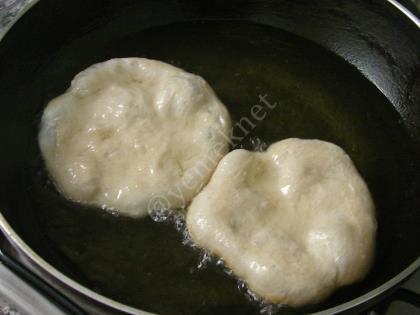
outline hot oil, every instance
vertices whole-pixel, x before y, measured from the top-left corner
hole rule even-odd
[[[49,78],[50,85],[41,89],[44,94],[44,106],[51,98],[63,93],[73,76],[91,64],[112,58],[137,56],[162,60],[200,75],[205,78],[228,108],[236,125],[234,131],[235,142],[233,147],[261,151],[272,143],[288,137],[316,138],[333,142],[344,148],[353,160],[372,191],[379,213],[396,209],[404,203],[403,196],[394,194],[406,179],[408,142],[405,130],[391,104],[372,84],[350,65],[338,57],[311,42],[274,28],[245,22],[219,21],[196,22],[192,21],[108,36],[99,28],[74,38],[60,49],[39,71],[39,76]],[[181,213],[179,217],[164,214],[153,218],[131,219],[98,209],[86,207],[67,201],[55,191],[52,185],[46,185],[47,178],[40,158],[29,178],[28,200],[45,238],[42,250],[44,258],[63,272],[93,290],[117,301],[151,312],[168,315],[187,314],[254,314],[277,311],[277,307],[260,303],[251,297],[243,283],[238,290],[238,281],[212,257],[191,245],[185,235],[185,224]],[[345,301],[351,294],[359,295],[376,286],[376,275],[374,267],[367,283],[341,290],[323,304],[313,309],[320,309]],[[378,244],[377,257],[386,259],[386,234],[384,243]],[[380,221],[380,230],[393,229],[394,222]],[[257,120],[252,109],[256,104],[261,107]]]

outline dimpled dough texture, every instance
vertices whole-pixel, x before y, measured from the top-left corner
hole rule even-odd
[[[200,77],[159,61],[137,58],[111,59],[92,66],[77,75],[66,92],[50,102],[43,113],[39,138],[39,145],[48,170],[59,191],[72,200],[82,203],[112,209],[130,216],[141,216],[146,214],[154,197],[164,201],[166,207],[176,208],[185,206],[207,182],[218,162],[228,149],[230,122],[229,114],[207,83]]]
[[[265,153],[233,150],[221,160],[208,185],[195,197],[188,210],[187,225],[192,239],[200,246],[221,257],[236,276],[245,281],[253,292],[268,301],[296,306],[318,302],[327,297],[335,288],[352,283],[364,277],[370,266],[373,255],[376,230],[375,210],[368,188],[345,152],[334,144],[317,140],[289,139],[272,144]]]

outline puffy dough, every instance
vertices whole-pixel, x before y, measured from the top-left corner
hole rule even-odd
[[[229,150],[230,115],[207,83],[200,77],[159,61],[137,58],[111,59],[92,66],[77,75],[73,80],[69,89],[62,95],[52,100],[44,110],[39,135],[39,145],[48,170],[58,189],[68,198],[81,203],[113,209],[130,216],[141,216],[155,206],[176,208],[185,206],[207,182],[221,157]],[[155,197],[160,203],[152,204]]]
[[[271,145],[266,152],[251,152],[243,150],[233,150],[221,160],[209,183],[193,200],[187,212],[187,226],[192,239],[200,246],[221,257],[237,276],[246,282],[253,292],[268,301],[296,306],[315,303],[327,297],[335,288],[352,283],[364,277],[370,267],[373,256],[376,230],[375,209],[368,189],[347,154],[336,145],[318,140],[287,139]]]

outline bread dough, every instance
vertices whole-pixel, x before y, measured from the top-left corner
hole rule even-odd
[[[229,144],[230,118],[226,109],[206,82],[200,77],[159,61],[137,58],[111,59],[92,66],[77,75],[66,92],[50,102],[43,113],[39,137],[39,145],[48,170],[58,189],[68,198],[81,203],[117,210],[121,213],[132,216],[142,216],[152,207],[178,208],[186,205],[208,180],[221,157],[227,153]],[[157,197],[157,204],[150,203]]]
[[[268,301],[296,306],[318,302],[327,297],[335,288],[352,283],[364,277],[370,267],[373,256],[376,230],[375,210],[369,191],[350,159],[342,149],[331,143],[315,140],[288,139],[272,144],[266,152],[250,152],[242,149],[232,151],[221,160],[209,183],[193,200],[187,212],[187,226],[192,239],[200,246],[221,257],[236,276],[245,281],[253,292]]]

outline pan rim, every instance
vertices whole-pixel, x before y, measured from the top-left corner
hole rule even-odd
[[[159,315],[138,309],[116,301],[95,292],[70,278],[51,265],[40,256],[21,238],[4,217],[0,208],[0,229],[9,241],[19,249],[28,258],[40,268],[51,276],[78,293],[103,304],[113,309],[135,315]],[[354,299],[349,301],[316,313],[312,313],[312,315],[319,315],[336,314],[353,309],[363,304],[380,296],[403,281],[418,269],[420,269],[420,256],[416,260],[395,276],[376,288]],[[20,18],[37,3],[42,0],[28,0],[23,5],[21,10],[16,14],[14,18],[0,33],[0,42],[7,33]],[[420,20],[404,6],[396,0],[386,0],[390,4],[412,22],[420,29]]]

